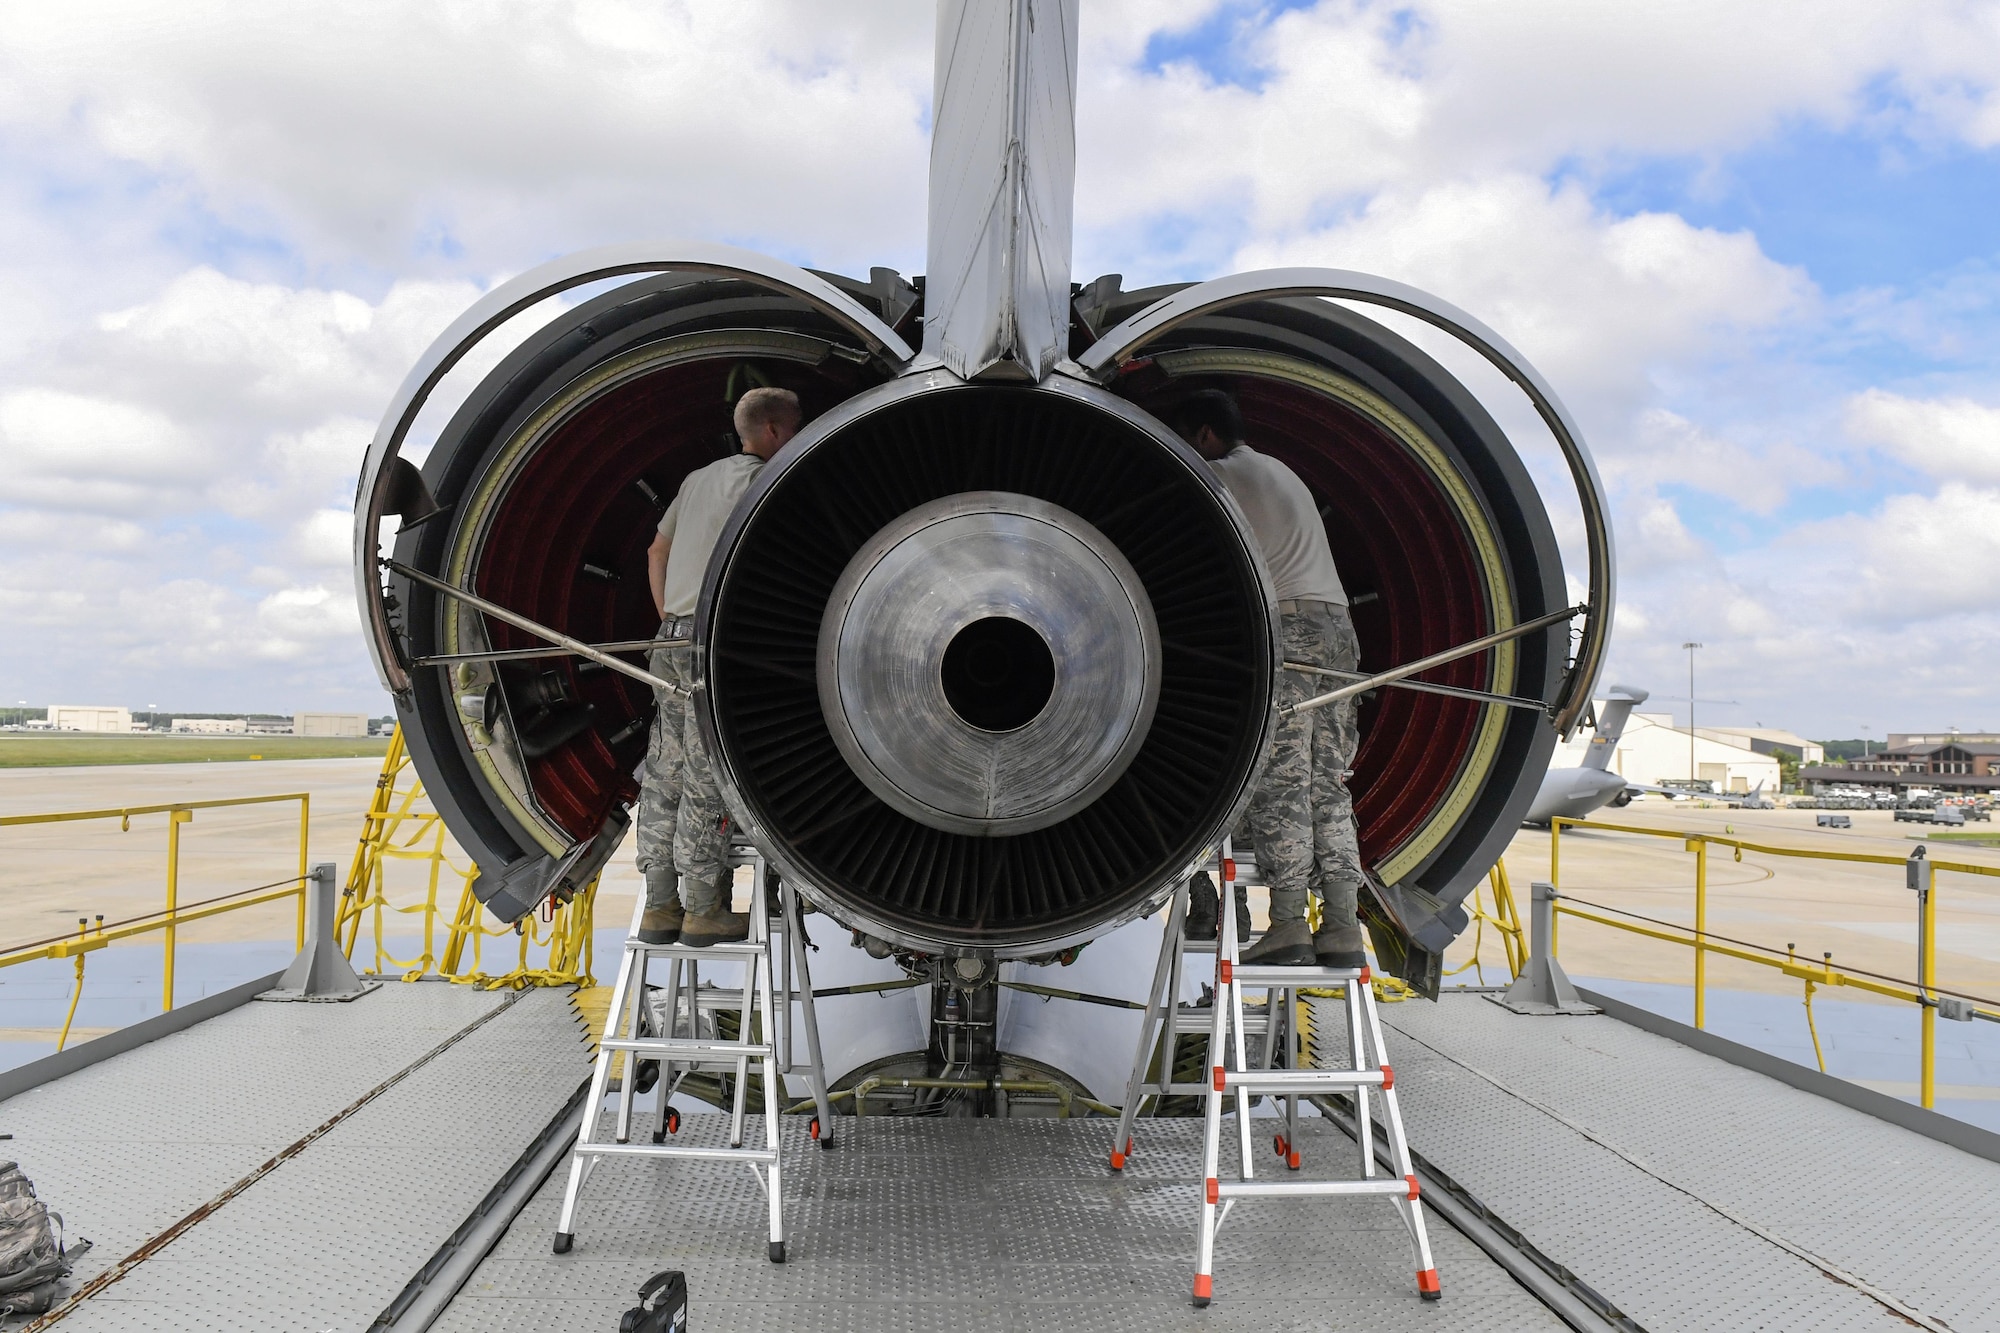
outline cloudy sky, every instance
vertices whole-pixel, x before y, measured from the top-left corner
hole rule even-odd
[[[1261,3],[1238,0],[1083,0],[1076,276],[1121,271],[1131,286],[1288,262],[1363,268],[1424,286],[1484,318],[1535,360],[1580,418],[1614,496],[1623,583],[1611,675],[1664,696],[1687,694],[1682,640],[1701,640],[1704,717],[1787,726],[1821,737],[1940,727],[2000,727],[2000,615],[2000,6],[1918,1],[1586,4],[1573,0]],[[198,710],[382,707],[349,592],[345,535],[356,467],[388,394],[429,339],[484,288],[545,258],[612,240],[679,235],[731,241],[823,268],[921,270],[932,18],[929,0],[363,1],[294,7],[262,0],[0,2],[0,704],[99,701]],[[1553,490],[1561,482],[1531,421],[1490,378],[1479,381]],[[1575,506],[1556,493],[1551,511],[1572,536]]]

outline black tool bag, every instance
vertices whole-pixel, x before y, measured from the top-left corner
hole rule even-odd
[[[687,1287],[684,1273],[679,1270],[669,1270],[654,1275],[639,1290],[639,1305],[625,1312],[621,1318],[619,1333],[686,1333]]]

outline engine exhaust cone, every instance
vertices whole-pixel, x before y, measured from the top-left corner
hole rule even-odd
[[[817,642],[819,697],[834,743],[862,783],[895,809],[932,828],[984,836],[1025,833],[1060,822],[1102,794],[1126,769],[1150,729],[1159,687],[1161,650],[1151,603],[1134,569],[1103,535],[1076,514],[1021,493],[972,491],[923,504],[876,533],[849,562],[827,603]]]

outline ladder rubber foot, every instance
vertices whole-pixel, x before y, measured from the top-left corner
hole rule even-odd
[[[786,1255],[785,1242],[781,1240],[769,1242],[769,1260],[775,1264],[782,1264],[786,1262]]]
[[[571,1251],[574,1240],[574,1233],[556,1232],[553,1239],[553,1252],[557,1254],[563,1254]]]
[[[1194,1279],[1192,1303],[1196,1308],[1205,1308],[1210,1305],[1212,1294],[1212,1275],[1198,1274]]]
[[[1126,1163],[1126,1154],[1114,1150],[1109,1157],[1110,1168],[1114,1171],[1122,1171]]]
[[[1441,1287],[1436,1268],[1418,1271],[1417,1280],[1420,1297],[1426,1301],[1436,1301],[1441,1299]]]
[[[1298,1151],[1293,1150],[1289,1152],[1287,1161],[1288,1169],[1296,1171],[1301,1169],[1301,1156]]]

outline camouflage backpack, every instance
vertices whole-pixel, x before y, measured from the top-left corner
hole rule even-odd
[[[45,1313],[59,1296],[61,1279],[69,1273],[72,1262],[90,1248],[87,1240],[66,1249],[59,1236],[64,1220],[35,1197],[33,1186],[14,1162],[0,1162],[0,1315]]]

